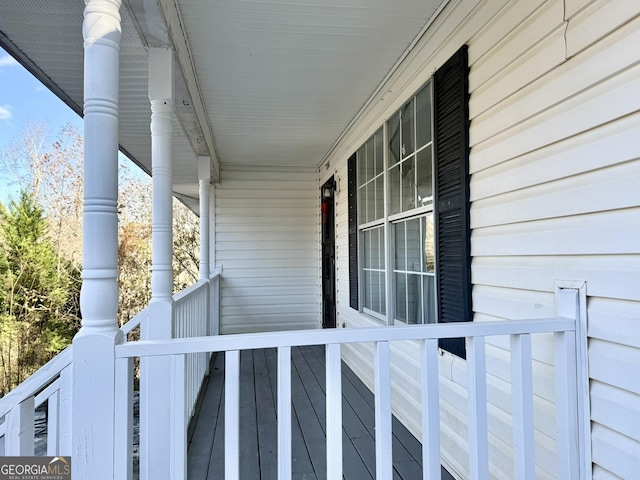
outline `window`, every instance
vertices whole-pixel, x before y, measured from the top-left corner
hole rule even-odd
[[[356,276],[350,270],[351,305],[390,323],[419,324],[441,322],[466,321],[472,319],[471,298],[468,159],[468,79],[466,45],[438,70],[432,79],[404,104],[356,153],[349,162],[349,197],[350,269],[358,268]],[[464,357],[462,338],[441,343],[442,347]],[[352,256],[357,249],[353,243],[358,245],[359,257]],[[360,300],[354,302],[354,291]]]
[[[384,200],[384,187],[383,132],[381,128],[358,150],[356,158],[358,169],[357,181],[358,189],[358,221],[361,252],[361,261],[362,269],[361,278],[362,292],[361,296],[363,309],[373,314],[377,314],[382,316],[386,314],[386,276],[384,220],[385,215]]]
[[[433,162],[431,81],[429,82],[397,112],[387,122],[389,217],[392,236],[392,280],[394,296],[393,320],[409,324],[435,323],[435,274],[432,179]]]

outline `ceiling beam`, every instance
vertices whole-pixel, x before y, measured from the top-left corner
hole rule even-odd
[[[164,16],[182,72],[187,91],[190,95],[190,100],[203,135],[202,141],[206,144],[211,161],[211,174],[212,182],[218,182],[220,178],[220,166],[211,127],[199,86],[192,55],[186,37],[179,9],[174,0],[157,0]]]

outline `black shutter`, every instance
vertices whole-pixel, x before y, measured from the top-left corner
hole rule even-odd
[[[435,212],[437,275],[438,321],[446,323],[472,320],[471,274],[469,203],[469,152],[468,67],[467,46],[463,47],[437,71],[434,78],[435,172],[436,205]],[[464,338],[440,341],[441,347],[461,357],[465,357]]]
[[[359,309],[358,294],[358,254],[357,247],[358,241],[357,204],[357,195],[358,191],[357,178],[357,171],[356,152],[348,159],[348,242],[349,264],[349,283],[350,307],[357,310]]]

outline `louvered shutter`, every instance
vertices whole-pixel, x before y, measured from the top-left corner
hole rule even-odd
[[[434,120],[435,182],[436,202],[435,209],[437,276],[438,321],[445,323],[472,320],[471,274],[469,202],[469,156],[468,69],[467,48],[465,45],[434,74]],[[461,357],[465,357],[464,339],[441,340],[441,347]]]
[[[357,206],[357,194],[358,186],[357,184],[356,155],[355,153],[348,159],[348,239],[349,269],[349,286],[350,304],[351,308],[359,310],[358,293],[358,254],[357,247],[358,241]]]

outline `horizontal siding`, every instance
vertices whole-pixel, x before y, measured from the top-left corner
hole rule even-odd
[[[535,116],[516,124],[504,131],[477,145],[470,161],[472,173],[555,143],[637,112],[640,108],[640,65],[636,65],[609,79],[554,106]]]
[[[584,91],[601,82],[611,75],[629,68],[639,60],[639,52],[634,48],[640,40],[639,19],[634,19],[597,44],[592,46],[586,54],[578,55],[563,63],[543,78],[536,80],[509,97],[508,101],[496,102],[489,111],[475,115],[471,128],[471,145],[478,145],[483,141],[546,110],[579,92]],[[612,48],[618,52],[613,57],[610,53]],[[472,113],[475,99],[471,98]]]
[[[319,248],[319,189],[317,185],[317,172],[312,169],[265,169],[230,167],[224,169],[221,184],[215,188],[215,214],[215,262],[222,266],[221,303],[221,333],[242,333],[260,331],[274,331],[320,327]]]
[[[469,79],[470,94],[477,95],[470,103],[470,113],[472,117],[485,111],[501,100],[510,96],[555,68],[565,60],[563,10],[560,2],[546,2],[523,22],[511,34],[504,38],[480,59],[469,58],[473,69]]]
[[[587,282],[588,294],[600,297],[640,301],[640,291],[637,287],[640,283],[640,257],[633,255],[574,255],[562,257],[529,256],[525,257],[517,256],[479,257],[473,259],[473,280],[474,285],[494,286],[524,290],[541,291],[549,291],[549,279],[579,278]],[[618,302],[612,302],[613,306]]]
[[[468,43],[470,61],[472,278],[475,321],[549,317],[555,314],[554,286],[557,279],[585,280],[587,288],[593,467],[593,479],[635,478],[640,470],[640,376],[632,374],[640,368],[640,110],[640,3],[623,0],[536,0],[531,2],[452,0],[361,117],[344,136],[329,159],[336,176],[346,182],[346,159],[401,106],[462,43]],[[508,338],[495,338],[487,343],[491,478],[513,478],[510,433],[510,380]],[[463,479],[468,477],[466,410],[466,363],[445,353],[439,358],[443,463]],[[551,336],[533,338],[537,478],[556,478],[553,352]],[[420,407],[418,383],[418,347],[410,343],[392,346],[394,412],[413,433],[420,437]],[[337,282],[339,322],[354,328],[379,325],[379,321],[348,308],[347,194],[337,194]],[[344,360],[372,387],[372,345],[344,348]]]
[[[472,257],[515,255],[519,256],[536,255],[612,255],[637,253],[640,239],[640,207],[621,210],[583,214],[583,215],[526,222],[473,230],[472,237]]]
[[[572,176],[579,175],[605,168],[612,168],[617,165],[637,160],[640,152],[640,115],[636,113],[610,123],[596,130],[587,131],[558,143],[527,153],[516,159],[474,173],[471,188],[471,198],[475,209],[477,207],[476,201],[542,184],[561,180]],[[571,161],[576,158],[580,158],[580,162]],[[474,215],[474,221],[478,221]]]
[[[528,188],[494,196],[474,202],[473,209],[473,229],[490,226],[511,224],[544,219],[573,216],[598,212],[632,208],[640,204],[640,189],[636,188],[640,183],[640,169],[635,162],[627,162],[607,168],[569,177]],[[548,204],[555,204],[554,210],[549,209]],[[619,192],[628,192],[621,196]]]
[[[592,453],[594,463],[602,466],[602,468],[623,479],[632,479],[637,478],[640,467],[640,443],[622,435],[614,430],[600,424],[595,423],[592,428]]]
[[[638,6],[636,2],[625,0],[615,0],[605,1],[599,0],[588,5],[582,11],[570,16],[567,31],[567,56],[572,56],[620,28],[631,19],[638,16]]]
[[[595,464],[593,471],[593,480],[625,480],[607,471],[600,466]]]

